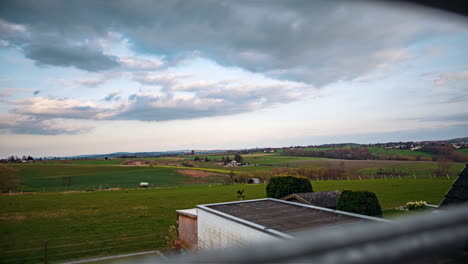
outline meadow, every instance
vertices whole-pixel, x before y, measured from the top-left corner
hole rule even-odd
[[[156,188],[152,189],[132,189],[116,191],[78,192],[57,192],[10,196],[0,196],[0,205],[2,209],[0,216],[1,258],[3,263],[35,263],[43,261],[44,244],[47,240],[49,261],[55,262],[66,260],[166,248],[165,236],[167,236],[169,226],[176,224],[176,209],[192,208],[198,204],[231,201],[237,200],[236,190],[245,189],[245,199],[265,198],[265,185],[200,185]],[[384,210],[384,216],[391,216],[395,214],[394,208],[411,200],[423,200],[433,204],[438,204],[453,181],[445,178],[435,179],[409,179],[321,181],[312,181],[314,191],[339,190],[347,189],[372,191],[376,193]]]
[[[79,190],[94,190],[108,188],[136,188],[140,182],[149,182],[151,187],[176,186],[199,183],[201,182],[186,175],[179,173],[177,169],[187,169],[186,167],[164,166],[153,167],[147,166],[123,166],[95,165],[39,164],[21,164],[19,165],[10,165],[18,170],[18,175],[21,180],[21,185],[20,189],[24,192],[37,191],[50,191]],[[209,171],[213,171],[217,173],[226,173],[229,171],[221,170],[202,169]],[[203,183],[214,181],[219,182],[219,179],[205,178]],[[68,177],[70,177],[70,188],[68,188]]]
[[[2,209],[0,216],[0,258],[3,263],[34,263],[43,262],[44,246],[47,240],[49,261],[54,262],[75,259],[167,248],[166,238],[170,226],[176,224],[176,210],[190,208],[202,204],[237,200],[237,190],[245,189],[245,199],[265,198],[265,185],[223,185],[230,173],[253,173],[257,171],[271,171],[277,168],[319,167],[338,168],[364,176],[375,175],[378,171],[402,173],[408,177],[366,180],[326,180],[312,181],[314,191],[341,190],[347,189],[372,191],[376,193],[384,210],[384,217],[388,218],[408,214],[394,209],[408,201],[424,200],[432,204],[439,204],[457,174],[465,165],[461,163],[451,163],[448,177],[431,177],[439,164],[435,162],[378,160],[344,160],[304,157],[281,156],[279,152],[242,155],[245,161],[254,165],[232,168],[216,165],[215,161],[226,155],[208,155],[210,162],[183,160],[187,157],[154,158],[148,159],[157,165],[125,166],[121,165],[144,159],[131,159],[46,161],[34,163],[8,165],[17,169],[24,195],[0,195],[0,205]],[[139,182],[150,182],[150,189],[138,188]],[[197,177],[200,173],[212,176]],[[66,179],[70,179],[70,187],[66,183]]]
[[[56,161],[21,164],[13,164],[7,165],[17,169],[21,184],[19,191],[27,192],[50,191],[79,190],[97,190],[107,188],[136,188],[140,182],[149,182],[151,187],[160,187],[179,186],[191,184],[216,183],[223,183],[225,178],[231,171],[235,173],[254,173],[258,171],[268,172],[278,168],[320,167],[331,168],[340,168],[355,176],[359,175],[363,177],[377,174],[380,170],[387,174],[416,177],[433,177],[438,166],[437,162],[378,160],[345,160],[305,157],[281,156],[276,153],[243,155],[243,159],[252,165],[230,168],[215,164],[214,160],[221,159],[222,155],[210,155],[210,162],[198,161],[190,161],[191,167],[187,167],[186,161],[181,158],[162,158],[156,159],[159,165],[151,166],[146,165],[138,166],[123,166],[119,164],[133,159],[92,160],[75,160],[65,164]],[[212,172],[218,174],[217,176],[195,178],[179,172],[183,170],[192,170]],[[451,177],[455,177],[460,170],[464,168],[464,163],[451,163],[447,173]]]

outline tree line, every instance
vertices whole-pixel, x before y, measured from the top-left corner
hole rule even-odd
[[[289,156],[312,157],[317,157],[352,160],[395,160],[418,161],[443,161],[464,162],[468,161],[468,156],[461,153],[457,152],[453,146],[429,145],[419,150],[433,155],[434,157],[406,155],[373,155],[369,149],[365,147],[361,147],[345,149],[344,148],[324,150],[287,149],[283,150],[282,155]]]

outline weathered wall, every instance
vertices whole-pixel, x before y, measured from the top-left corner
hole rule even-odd
[[[179,214],[178,217],[178,225],[179,239],[182,240],[189,245],[191,249],[196,249],[197,247],[198,241],[198,237],[197,232],[198,234],[197,225],[197,218],[190,217]]]
[[[198,219],[198,245],[199,249],[203,249],[226,248],[246,245],[250,243],[264,241],[280,240],[281,239],[271,235],[250,227],[199,209],[197,209]]]

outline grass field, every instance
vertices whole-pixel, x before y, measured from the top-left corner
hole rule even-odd
[[[118,166],[96,165],[74,165],[52,164],[22,164],[18,165],[9,165],[18,169],[23,191],[39,191],[64,190],[68,188],[64,184],[64,177],[71,177],[71,190],[96,189],[108,187],[113,188],[136,188],[140,182],[149,182],[153,187],[176,186],[197,183],[192,178],[177,172],[178,169],[190,169],[192,168],[181,167],[159,166],[154,167],[144,166]],[[218,173],[227,173],[227,170],[201,169]],[[210,178],[204,182],[210,182]]]
[[[100,188],[136,188],[140,182],[148,182],[154,187],[164,187],[203,183],[223,183],[223,177],[211,177],[195,179],[186,175],[179,173],[178,170],[185,169],[206,171],[224,175],[228,174],[231,169],[216,165],[212,162],[192,162],[197,167],[185,167],[173,165],[141,166],[122,166],[106,164],[93,165],[91,162],[87,164],[45,164],[37,163],[8,165],[18,169],[21,182],[21,190],[26,192],[35,191],[63,191],[69,189],[66,185],[67,177],[71,178],[70,190],[96,190]],[[234,172],[270,171],[276,168],[294,168],[306,166],[319,167],[339,167],[357,174],[364,175],[376,174],[380,168],[387,173],[391,171],[405,175],[421,177],[430,177],[437,168],[437,163],[429,162],[357,160],[346,160],[311,158],[259,154],[245,156],[246,161],[256,164],[263,164],[258,166],[246,166],[235,168]],[[448,174],[453,177],[464,167],[464,163],[453,163]],[[113,162],[116,160],[109,160],[104,162]]]
[[[48,240],[49,254],[49,261],[56,262],[68,259],[81,258],[165,248],[164,236],[170,225],[175,224],[176,218],[175,209],[193,208],[197,204],[220,202],[237,200],[236,190],[245,189],[246,199],[265,198],[265,185],[207,185],[187,186],[153,189],[90,192],[52,193],[44,193],[16,196],[0,196],[0,205],[2,209],[0,215],[0,242],[1,246],[0,257],[3,263],[35,263],[43,261],[43,249],[44,241]],[[440,179],[397,179],[377,180],[325,181],[313,182],[313,189],[317,191],[352,189],[357,190],[369,190],[376,193],[385,212],[392,214],[395,207],[412,200],[423,200],[438,205],[453,180]]]
[[[465,155],[468,155],[468,148],[464,148],[466,149],[457,149],[456,151]]]
[[[386,149],[378,147],[368,147],[368,148],[372,155],[376,156],[380,156],[384,155],[389,156],[393,155],[404,156],[418,156],[431,157],[432,155],[428,153],[419,151],[415,151],[398,149]]]

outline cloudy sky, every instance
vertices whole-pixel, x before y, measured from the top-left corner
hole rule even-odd
[[[108,1],[1,0],[0,8],[0,157],[11,155],[57,156],[124,151],[148,151],[190,149],[217,149],[301,145],[341,142],[363,143],[408,140],[446,139],[468,135],[468,19],[434,11],[402,6],[375,5],[366,2],[308,1]]]

